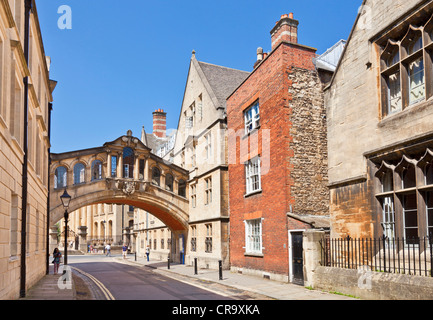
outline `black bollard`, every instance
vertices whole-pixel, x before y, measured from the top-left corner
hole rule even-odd
[[[223,261],[219,260],[219,280],[223,280],[222,267],[222,262]]]
[[[135,261],[137,261],[137,253],[135,251]]]
[[[168,258],[167,261],[168,263],[167,268],[170,269],[170,258]]]
[[[197,258],[194,258],[194,274],[197,275],[198,273],[197,267],[198,269],[197,264]]]

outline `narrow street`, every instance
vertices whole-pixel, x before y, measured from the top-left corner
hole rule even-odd
[[[93,294],[101,299],[107,298],[114,300],[232,300],[231,298],[184,283],[155,273],[150,269],[136,267],[116,262],[114,257],[98,256],[70,256],[68,265],[78,272],[87,279],[87,283],[93,288]],[[95,279],[97,283],[95,286]]]

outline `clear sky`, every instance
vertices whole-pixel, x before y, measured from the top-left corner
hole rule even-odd
[[[196,58],[201,61],[251,72],[256,58],[256,49],[261,46],[266,52],[271,50],[270,31],[283,14],[293,12],[295,19],[299,20],[298,43],[318,48],[317,53],[321,54],[341,39],[348,38],[362,0],[284,0],[261,1],[253,0],[183,0],[125,0],[36,0],[46,55],[52,59],[50,78],[59,82],[54,93],[54,109],[52,115],[51,152],[58,153],[101,146],[106,142],[114,140],[131,129],[134,136],[140,137],[142,125],[148,133],[152,132],[152,111],[161,108],[167,112],[167,128],[176,130],[192,51],[196,50]],[[72,29],[60,29],[57,23],[62,14],[57,11],[62,4],[71,7]]]

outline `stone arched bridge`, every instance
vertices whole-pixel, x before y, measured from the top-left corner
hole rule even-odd
[[[68,212],[72,212],[88,205],[99,203],[112,203],[129,205],[146,210],[158,218],[174,231],[186,231],[188,226],[188,204],[187,189],[188,172],[182,168],[167,162],[152,153],[150,149],[128,131],[127,135],[105,144],[101,147],[57,154],[51,154],[50,186],[50,222],[52,226],[64,217],[64,210],[60,198],[66,188],[68,193],[72,198]]]

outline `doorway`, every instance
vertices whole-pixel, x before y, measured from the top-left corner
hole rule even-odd
[[[303,231],[297,231],[293,232],[289,231],[290,247],[289,245],[290,251],[290,258],[291,282],[298,285],[304,285],[303,258]]]

